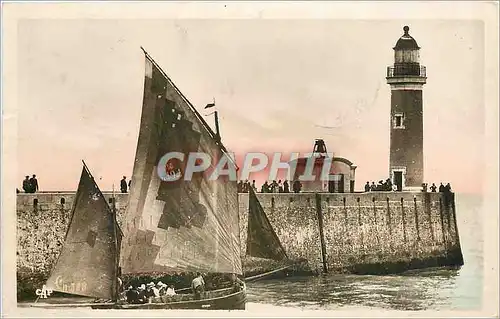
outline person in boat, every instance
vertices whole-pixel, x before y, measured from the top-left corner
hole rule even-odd
[[[171,296],[176,295],[175,288],[174,290],[174,285],[170,284],[169,286],[168,284],[168,287],[166,291],[166,295],[169,296]]]
[[[146,303],[147,301],[146,293],[146,289],[145,284],[141,284],[138,288],[138,294],[137,303]]]
[[[122,292],[123,290],[123,283],[120,277],[117,277],[117,282],[118,292]]]
[[[158,292],[160,296],[165,295],[166,291],[167,285],[160,281],[156,284],[156,288],[158,289]]]
[[[158,297],[160,296],[159,291],[155,286],[154,282],[151,282],[146,285],[146,290],[145,295],[148,301],[151,301],[152,298]]]
[[[201,299],[201,294],[204,292],[205,288],[205,283],[203,278],[200,272],[197,272],[197,276],[192,280],[192,284],[191,287],[196,299]]]
[[[233,291],[236,292],[240,291],[245,287],[245,283],[239,278],[238,278],[236,274],[232,273],[230,276],[230,279],[233,287]]]
[[[141,303],[139,299],[139,291],[132,286],[129,286],[127,290],[126,291],[126,301],[131,304],[134,304]]]

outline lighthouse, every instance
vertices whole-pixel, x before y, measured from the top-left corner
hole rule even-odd
[[[424,176],[423,165],[423,109],[422,92],[423,86],[426,82],[426,68],[420,64],[420,49],[416,41],[409,33],[409,26],[403,26],[404,33],[398,40],[394,48],[394,65],[387,67],[387,82],[391,87],[390,134],[390,146],[389,173],[393,184],[397,186],[398,190],[416,190],[421,188]]]

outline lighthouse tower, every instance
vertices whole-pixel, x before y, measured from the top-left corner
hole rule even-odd
[[[403,26],[404,33],[397,42],[394,48],[394,65],[387,67],[387,81],[391,89],[390,138],[390,160],[389,171],[392,182],[401,190],[412,190],[420,189],[423,182],[423,115],[422,92],[423,86],[426,82],[426,68],[419,63],[419,47],[414,38],[409,35],[409,26]]]

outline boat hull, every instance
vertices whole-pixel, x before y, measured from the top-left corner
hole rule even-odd
[[[197,300],[192,297],[188,300],[165,302],[165,297],[157,298],[150,303],[140,304],[116,303],[92,305],[92,309],[193,309],[216,310],[245,310],[247,297],[246,296],[246,288],[236,292],[231,288],[207,292],[205,298]]]

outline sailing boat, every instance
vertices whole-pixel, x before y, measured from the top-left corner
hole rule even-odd
[[[63,247],[47,281],[46,286],[48,290],[56,291],[75,295],[106,299],[113,299],[117,294],[117,284],[119,249],[122,235],[116,219],[116,210],[111,210],[85,163],[83,163],[83,167],[78,188],[72,209],[70,223],[67,230]]]
[[[176,174],[182,176],[186,173],[187,156],[193,152],[202,152],[209,155],[214,164],[223,156],[231,159],[222,143],[193,106],[147,52],[143,49],[145,56],[145,74],[143,104],[138,141],[128,203],[123,222],[124,237],[121,245],[120,262],[123,275],[174,274],[180,272],[220,273],[242,275],[240,251],[238,203],[236,182],[221,178],[212,181],[205,173],[194,173],[191,180],[180,179],[167,181],[160,178],[157,170],[165,168],[169,176]],[[207,309],[245,309],[246,289],[244,285],[238,291],[228,288],[205,292],[200,300],[195,300],[191,294],[183,294],[153,298],[150,304],[122,304],[118,302],[110,307],[116,308]],[[176,152],[185,156],[185,161],[174,159],[160,164],[164,154]],[[100,304],[94,308],[107,308]],[[236,165],[230,160],[227,165]]]
[[[257,270],[257,274],[244,279],[248,281],[273,277],[286,270],[307,262],[304,258],[294,259],[290,259],[287,255],[285,250],[280,240],[271,224],[252,187],[249,187],[249,198],[248,221],[247,234],[245,262],[246,268]],[[272,267],[275,269],[267,271],[265,271]]]
[[[201,116],[150,56],[144,50],[146,65],[144,92],[140,128],[128,204],[123,223],[123,239],[114,215],[85,165],[83,171],[63,249],[47,282],[47,289],[78,295],[111,300],[111,302],[90,304],[95,309],[245,309],[246,299],[246,288],[245,284],[222,289],[203,292],[197,300],[193,294],[188,293],[152,298],[147,304],[127,304],[119,299],[117,285],[118,268],[124,275],[173,274],[180,272],[206,272],[238,275],[242,274],[240,250],[238,202],[236,181],[224,179],[210,180],[202,173],[194,173],[191,180],[180,179],[171,181],[162,180],[158,173],[158,166],[163,155],[169,152],[177,152],[187,156],[190,152],[204,152],[217,162],[222,156],[231,159],[223,145]],[[180,160],[164,163],[167,173],[184,174],[186,167]],[[236,165],[231,160],[227,165]]]
[[[252,187],[249,187],[249,205],[247,238],[246,255],[249,256],[268,259],[279,260],[289,259],[279,239],[261,205]]]

